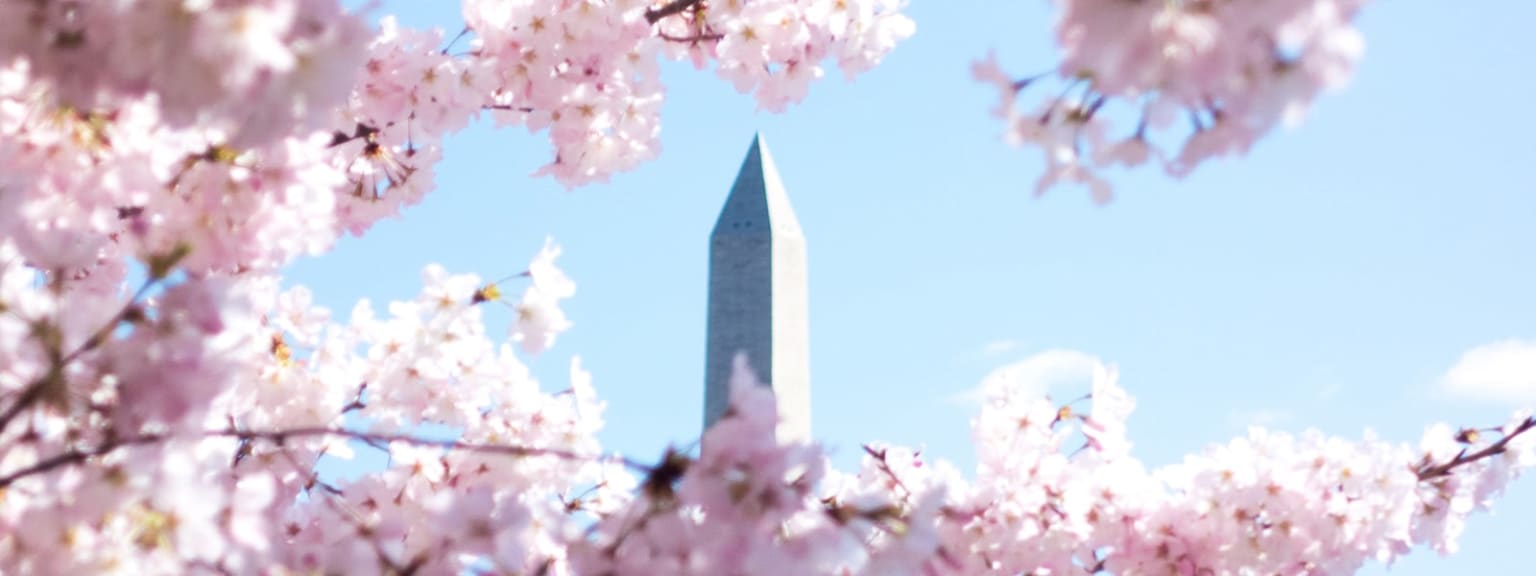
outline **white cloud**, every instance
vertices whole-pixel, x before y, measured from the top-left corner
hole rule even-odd
[[[1096,357],[1079,351],[1064,349],[1051,349],[1032,355],[1020,361],[996,368],[984,377],[978,386],[956,396],[952,400],[968,403],[980,402],[987,390],[1002,386],[1011,389],[1013,394],[1028,397],[1038,397],[1046,395],[1051,389],[1074,384],[1082,384],[1082,391],[1087,392],[1096,368],[1104,364]]]
[[[1022,346],[1023,342],[1016,340],[999,340],[990,342],[983,347],[982,352],[983,356],[995,356],[1012,351]]]
[[[1536,405],[1536,341],[1510,339],[1478,346],[1464,353],[1457,362],[1440,380],[1441,389],[1454,396],[1471,399],[1521,405]]]

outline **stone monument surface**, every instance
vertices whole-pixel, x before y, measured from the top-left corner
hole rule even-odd
[[[809,440],[810,436],[810,403],[808,349],[808,307],[805,239],[766,144],[760,134],[754,138],[711,235],[709,282],[704,424],[707,429],[728,410],[732,369],[737,355],[743,353],[761,385],[772,387],[781,417],[778,434],[781,439]]]

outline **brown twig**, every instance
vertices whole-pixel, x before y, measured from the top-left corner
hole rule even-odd
[[[233,438],[248,442],[259,440],[271,442],[280,446],[290,440],[305,438],[330,437],[353,439],[385,446],[396,443],[425,447],[435,447],[469,452],[520,457],[552,457],[574,461],[600,460],[602,456],[584,455],[562,449],[507,445],[479,444],[450,440],[436,440],[403,434],[382,434],[327,427],[308,427],[271,431],[256,431],[229,429],[205,431],[202,436]],[[168,435],[150,434],[122,440],[109,441],[93,448],[73,449],[42,460],[32,465],[0,477],[0,488],[4,488],[23,478],[53,470],[63,466],[83,462],[91,458],[107,455],[123,447],[156,443],[169,439]],[[649,473],[654,467],[628,458],[618,458],[619,462],[634,470]]]
[[[870,445],[866,444],[862,446],[866,453],[877,461],[879,469],[893,482],[895,486],[901,488],[904,494],[903,499],[909,501],[914,493],[897,475],[889,465],[887,459],[888,451],[883,448],[878,450]]]
[[[333,132],[332,136],[332,140],[327,147],[335,147],[360,139],[367,140],[372,138],[380,132],[379,128],[361,122],[357,122],[354,128],[354,132],[350,135],[340,131]]]
[[[440,50],[440,55],[447,55],[454,44],[467,35],[472,31],[467,25],[451,40]]]
[[[535,109],[531,107],[521,107],[505,104],[489,104],[482,106],[482,110],[488,110],[511,111],[527,113],[531,113],[535,111]]]
[[[57,341],[45,342],[50,360],[50,367],[47,374],[28,385],[13,404],[0,413],[0,432],[4,431],[12,421],[47,395],[49,386],[63,386],[64,370],[84,353],[95,349],[107,341],[120,324],[143,316],[139,303],[147,294],[167,273],[163,271],[157,275],[153,274],[143,282],[123,308],[75,349],[65,355],[60,349]],[[180,260],[180,256],[172,256],[165,260],[170,262],[169,266],[174,266],[175,260]]]
[[[648,23],[653,25],[661,20],[671,16],[679,14],[697,5],[702,3],[702,0],[673,0],[658,8],[647,9],[645,13],[645,17]]]
[[[1536,428],[1536,415],[1528,418],[1513,430],[1506,434],[1499,440],[1481,449],[1470,453],[1464,450],[1450,461],[1436,465],[1424,464],[1415,471],[1420,481],[1428,481],[1452,475],[1456,468],[1487,458],[1504,453],[1512,440],[1522,434]]]
[[[479,444],[450,440],[436,440],[403,434],[382,434],[327,427],[311,427],[271,431],[222,430],[205,432],[206,436],[264,440],[280,445],[291,439],[322,437],[334,437],[351,439],[387,445],[397,443],[423,447],[434,447],[480,453],[524,457],[546,456],[575,461],[580,461],[601,459],[601,456],[584,455],[562,449],[506,445]],[[650,466],[633,460],[620,459],[624,465],[638,471],[649,472]]]
[[[86,449],[75,449],[38,461],[32,465],[0,477],[0,490],[5,488],[17,481],[30,476],[47,472],[67,465],[79,463],[94,457],[103,456],[127,446],[150,444],[162,441],[166,438],[161,435],[146,435],[122,440],[110,441],[94,448]]]
[[[703,42],[710,42],[724,39],[724,34],[714,33],[700,33],[690,36],[683,37],[670,35],[665,33],[660,33],[659,36],[662,40],[675,43],[697,44]]]
[[[12,420],[41,399],[45,385],[49,380],[45,377],[30,384],[24,389],[15,402],[2,413],[0,413],[0,432],[4,431]]]
[[[353,411],[366,409],[367,405],[363,399],[365,393],[368,387],[368,381],[362,381],[357,389],[353,400],[342,408],[341,413],[344,415]]]

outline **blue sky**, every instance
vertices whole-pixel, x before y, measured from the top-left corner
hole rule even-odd
[[[1304,125],[1261,141],[1250,157],[1207,165],[1182,182],[1151,172],[1116,175],[1119,200],[1104,208],[1069,188],[1035,199],[1030,192],[1042,168],[1036,153],[1003,145],[989,89],[969,80],[969,63],[994,48],[1006,66],[1024,74],[1053,63],[1048,2],[949,1],[913,3],[918,33],[874,72],[850,84],[834,71],[785,115],[767,114],[710,73],[669,65],[662,158],[605,184],[568,192],[553,181],[528,176],[551,155],[543,136],[476,126],[450,139],[436,192],[400,219],[292,267],[290,281],[310,285],[320,301],[343,313],[360,297],[381,301],[413,296],[425,263],[494,278],[518,272],[549,234],[566,248],[561,262],[580,287],[567,309],[576,326],[532,366],[550,386],[563,386],[570,355],[579,353],[609,405],[608,447],[644,459],[697,436],[702,400],[708,234],[754,131],[763,130],[809,241],[814,430],[846,469],[856,461],[859,443],[874,440],[925,446],[928,454],[972,467],[968,422],[975,408],[959,398],[991,372],[1048,350],[1073,350],[1113,362],[1140,406],[1130,422],[1138,456],[1154,466],[1239,434],[1254,421],[1296,433],[1308,427],[1357,439],[1367,426],[1393,440],[1415,442],[1428,424],[1502,425],[1515,405],[1460,398],[1441,389],[1442,378],[1468,349],[1509,339],[1536,340],[1535,225],[1536,114],[1529,106],[1536,6],[1514,2],[1484,4],[1473,10],[1427,0],[1376,2],[1363,15],[1367,54],[1351,86],[1321,99]],[[1493,573],[1528,562],[1526,534],[1536,525],[1536,478],[1516,483],[1494,515],[1474,518],[1458,556],[1443,560],[1424,550],[1393,567],[1391,574]],[[456,2],[385,2],[407,25],[460,27]]]

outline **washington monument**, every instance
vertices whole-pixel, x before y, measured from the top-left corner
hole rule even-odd
[[[754,137],[711,235],[704,424],[706,428],[723,416],[729,405],[730,381],[735,355],[744,353],[760,384],[772,387],[781,419],[777,433],[781,440],[810,440],[810,410],[806,241],[765,143],[760,135]]]

